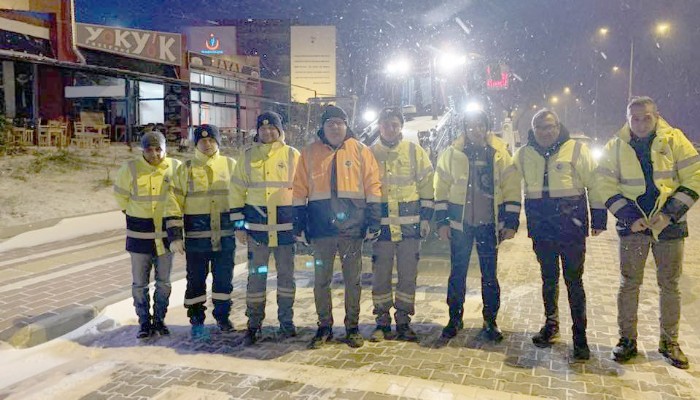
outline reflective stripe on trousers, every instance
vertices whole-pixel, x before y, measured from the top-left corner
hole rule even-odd
[[[419,259],[420,239],[405,239],[398,242],[386,241],[378,241],[374,243],[372,260],[373,276],[372,294],[377,326],[391,326],[390,310],[392,306],[396,309],[395,316],[396,324],[408,324],[411,320],[410,316],[415,314],[415,295],[418,263]],[[396,259],[398,279],[395,296],[392,292],[392,282],[394,259]]]
[[[265,244],[256,242],[252,236],[248,235],[249,250],[248,255],[249,271],[248,275],[246,301],[246,314],[249,328],[260,328],[265,316],[265,311],[268,275],[269,271],[270,254],[274,252],[275,266],[277,273],[277,294],[278,316],[280,326],[293,327],[293,308],[295,295],[294,264],[294,244],[269,247]]]

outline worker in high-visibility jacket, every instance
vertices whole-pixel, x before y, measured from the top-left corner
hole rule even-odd
[[[300,152],[286,144],[281,118],[276,112],[268,111],[259,115],[257,119],[257,134],[253,146],[246,149],[236,166],[232,180],[232,218],[236,223],[236,235],[240,242],[248,245],[248,281],[246,299],[246,312],[248,323],[245,341],[248,345],[258,342],[261,332],[261,326],[265,316],[266,293],[270,254],[274,252],[275,266],[277,273],[277,296],[279,332],[282,337],[292,337],[297,335],[293,319],[293,307],[295,295],[294,266],[294,249],[292,191],[294,175]]]
[[[700,193],[700,157],[692,144],[680,130],[669,125],[659,114],[655,103],[650,97],[638,97],[631,100],[627,107],[627,122],[607,144],[597,174],[606,206],[617,219],[617,231],[620,238],[620,261],[621,281],[618,296],[618,320],[620,340],[613,350],[614,359],[624,363],[637,355],[637,317],[640,287],[650,247],[655,260],[660,296],[660,338],[658,350],[671,365],[686,370],[690,363],[678,344],[681,298],[679,286],[682,270],[684,238],[688,236],[686,213],[697,201]]]
[[[371,337],[371,341],[380,341],[391,336],[391,323],[390,308],[395,307],[396,332],[399,340],[414,341],[419,338],[410,326],[411,317],[415,312],[415,294],[421,238],[427,237],[430,232],[430,222],[434,212],[433,168],[427,153],[417,144],[403,139],[402,132],[404,117],[399,108],[386,108],[380,113],[378,121],[380,133],[379,142],[372,146],[372,150],[378,163],[382,185],[382,205],[381,233],[378,239],[373,245],[373,279],[372,294],[377,326]],[[395,296],[392,292],[392,275],[394,261],[396,259],[398,279]]]
[[[340,256],[345,287],[345,316],[346,340],[351,347],[361,347],[365,342],[358,329],[361,291],[362,245],[363,239],[376,240],[380,232],[380,205],[381,195],[378,165],[370,149],[355,138],[347,124],[347,114],[339,107],[327,106],[321,116],[321,127],[318,133],[318,140],[303,149],[295,175],[293,192],[294,212],[294,233],[297,240],[304,244],[309,240],[314,253],[314,297],[318,318],[318,330],[308,347],[317,349],[333,337],[333,323],[331,293],[331,284],[336,253]]]
[[[567,290],[569,305],[573,322],[573,359],[581,361],[590,359],[590,352],[587,342],[586,329],[587,325],[586,300],[583,281],[586,241],[591,226],[594,237],[606,229],[606,213],[601,196],[595,184],[595,163],[585,143],[571,139],[568,130],[561,124],[557,115],[551,110],[544,109],[537,112],[532,120],[528,143],[516,152],[514,162],[523,178],[528,235],[532,238],[533,248],[540,265],[545,319],[545,324],[531,340],[537,347],[549,347],[559,335],[558,303],[560,264]],[[589,227],[589,208],[591,216],[591,222]]]
[[[180,165],[180,161],[166,156],[166,140],[162,133],[155,131],[144,134],[141,140],[142,154],[135,159],[123,164],[117,174],[114,190],[114,196],[120,208],[126,216],[126,250],[130,253],[132,272],[132,294],[135,309],[139,322],[138,339],[145,339],[154,334],[169,335],[169,330],[164,321],[167,311],[171,289],[170,279],[173,256],[168,247],[169,243],[163,218],[167,199],[175,169]],[[155,282],[153,313],[150,313],[149,283],[151,270],[154,270]]]
[[[448,283],[447,302],[449,309],[449,321],[441,333],[442,340],[450,340],[463,328],[463,307],[465,299],[467,270],[474,242],[478,253],[481,272],[482,309],[483,325],[478,335],[479,340],[499,342],[504,338],[496,322],[500,304],[500,288],[497,276],[497,249],[499,241],[513,238],[518,228],[521,202],[520,180],[504,141],[490,133],[490,119],[484,110],[474,110],[462,114],[459,129],[463,132],[453,144],[441,154],[437,163],[434,182],[435,194],[435,214],[440,240],[450,240],[451,255],[451,269]]]
[[[206,339],[209,331],[204,328],[206,293],[206,278],[210,270],[213,276],[212,291],[213,315],[221,332],[233,332],[233,326],[229,318],[231,307],[232,276],[233,272],[235,245],[234,222],[231,218],[231,193],[230,189],[235,163],[233,159],[220,154],[219,149],[221,139],[218,127],[211,125],[201,125],[194,130],[195,157],[178,167],[173,182],[173,188],[166,210],[166,224],[172,252],[186,254],[187,282],[184,303],[192,328],[192,336],[196,339]]]

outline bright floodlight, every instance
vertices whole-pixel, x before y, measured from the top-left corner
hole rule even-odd
[[[411,66],[409,61],[405,59],[400,59],[391,62],[387,65],[386,70],[387,74],[395,76],[399,76],[406,75],[410,72]]]
[[[664,35],[668,33],[669,32],[671,27],[669,23],[665,22],[660,22],[662,23],[658,23],[656,27],[656,33],[660,35]]]
[[[472,112],[483,111],[483,107],[480,103],[473,101],[466,104],[465,111],[468,112]]]
[[[591,150],[591,155],[593,159],[597,161],[598,160],[603,157],[603,150],[600,148],[596,147]]]
[[[607,27],[601,27],[598,31],[601,36],[606,36],[608,34],[609,30]]]
[[[371,122],[377,119],[377,112],[373,110],[369,109],[363,113],[363,118],[365,122]]]
[[[441,73],[447,73],[451,72],[455,70],[459,67],[467,63],[467,56],[448,52],[444,52],[438,57],[437,62],[437,66]]]

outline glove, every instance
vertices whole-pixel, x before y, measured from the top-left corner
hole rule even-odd
[[[639,218],[638,220],[634,222],[631,226],[631,231],[635,233],[644,231],[650,227],[647,223],[643,218]]]
[[[373,243],[377,241],[380,235],[381,231],[377,230],[370,230],[368,229],[364,240],[370,243]]]
[[[169,246],[169,248],[172,253],[176,253],[181,255],[185,253],[184,241],[180,240],[176,240],[172,242],[171,242]]]
[[[440,240],[446,241],[451,239],[451,230],[449,225],[443,225],[438,228],[438,233]]]
[[[421,220],[420,223],[420,234],[421,238],[427,238],[431,231],[431,229],[429,221],[425,220]]]
[[[238,230],[236,231],[235,232],[235,236],[236,238],[241,244],[246,245],[247,245],[248,240],[248,236],[246,231],[242,230]]]
[[[517,232],[513,229],[512,229],[505,228],[500,230],[499,235],[500,233],[500,241],[504,241],[506,240],[513,239],[516,233]]]
[[[656,230],[661,231],[662,231],[671,223],[670,218],[667,214],[659,213],[652,218],[650,222],[650,227]]]
[[[295,241],[305,246],[309,246],[309,243],[305,235],[305,233],[303,230],[299,236],[295,236]]]

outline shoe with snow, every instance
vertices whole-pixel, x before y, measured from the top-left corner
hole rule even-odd
[[[314,337],[308,346],[311,349],[318,349],[322,347],[325,343],[329,341],[333,338],[333,334],[332,327],[319,327]]]
[[[626,362],[638,355],[636,340],[633,340],[623,337],[619,339],[617,344],[612,351],[614,360],[618,362],[622,363]]]
[[[347,332],[346,337],[346,341],[350,347],[354,348],[358,348],[363,346],[364,344],[364,339],[359,332],[357,328],[353,328],[355,329],[349,329]]]
[[[278,335],[285,339],[298,336],[297,335],[297,331],[295,326],[293,325],[280,325],[279,329],[278,330]]]
[[[205,341],[209,340],[210,336],[209,330],[203,325],[205,324],[195,324],[191,326],[191,336],[192,340],[197,341]]]
[[[398,324],[396,328],[397,334],[397,340],[404,341],[414,342],[418,341],[418,337],[416,333],[409,324]]]
[[[482,329],[478,335],[481,340],[487,341],[491,341],[497,343],[501,342],[503,339],[503,335],[501,331],[495,322],[484,322]]]
[[[463,329],[463,319],[450,319],[447,324],[443,329],[441,335],[441,339],[446,340],[444,339],[449,339],[453,338],[457,335],[458,331]]]
[[[532,337],[532,341],[535,346],[542,348],[548,347],[553,344],[555,339],[559,337],[559,331],[558,326],[554,325],[545,324],[540,330],[537,334]]]
[[[216,322],[219,329],[222,333],[229,333],[234,331],[234,329],[233,325],[229,319],[223,319]]]
[[[169,328],[165,325],[163,321],[158,321],[158,320],[154,322],[153,327],[153,332],[158,334],[162,336],[166,336],[170,335],[170,333]]]
[[[153,332],[150,322],[146,322],[139,325],[139,329],[137,333],[137,338],[140,339],[145,339],[150,338]]]
[[[689,369],[689,362],[687,357],[680,348],[678,343],[669,341],[661,340],[659,343],[659,353],[662,354],[666,361],[676,368],[683,369]]]
[[[248,328],[244,339],[244,345],[246,346],[250,346],[254,344],[260,340],[261,338],[261,329],[259,328]]]
[[[380,342],[386,339],[388,339],[391,332],[391,327],[389,326],[385,326],[377,325],[377,326],[371,335],[369,340],[372,342]]]

